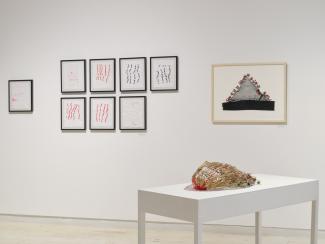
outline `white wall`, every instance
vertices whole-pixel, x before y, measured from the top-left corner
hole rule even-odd
[[[314,178],[320,178],[320,201],[324,201],[325,186],[323,182],[325,175],[324,157],[325,115],[324,103],[325,29],[324,1],[296,1],[292,0],[264,1],[257,0],[189,1],[109,1],[91,0],[87,1],[1,0],[0,5],[0,141],[0,213],[120,219],[137,219],[137,188],[177,183],[189,181],[194,170],[204,160],[216,160],[229,162],[246,171]],[[179,65],[180,89],[178,93],[148,93],[148,131],[144,133],[122,133],[118,130],[114,133],[61,133],[60,128],[59,100],[61,96],[59,63],[60,59],[128,57],[129,56],[179,55]],[[278,61],[288,63],[288,125],[213,125],[210,120],[211,100],[210,96],[211,74],[211,63],[264,62]],[[34,78],[35,108],[33,114],[8,114],[7,101],[7,80]],[[266,212],[264,220],[267,226],[307,228],[309,224],[309,203]],[[229,224],[253,224],[252,215],[219,222]],[[325,210],[321,203],[320,216],[320,228],[325,229]]]

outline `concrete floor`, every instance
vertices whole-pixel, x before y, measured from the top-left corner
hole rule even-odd
[[[133,222],[94,220],[86,220],[68,219],[10,216],[0,216],[0,244],[137,244],[137,223]],[[147,244],[185,244],[193,243],[193,239],[192,226],[188,224],[167,224],[149,223],[147,226]],[[254,243],[254,229],[250,227],[227,226],[205,225],[204,228],[203,240],[205,244],[214,244],[218,243],[227,244],[250,244]],[[288,230],[282,229],[269,228],[264,229],[263,244],[305,244],[309,243],[309,232],[304,230]],[[325,232],[319,232],[319,244],[325,244]]]

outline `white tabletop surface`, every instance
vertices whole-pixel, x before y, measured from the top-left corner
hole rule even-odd
[[[283,187],[292,185],[296,185],[310,182],[318,180],[311,179],[299,178],[282,176],[261,174],[251,174],[261,183],[250,187],[227,190],[202,191],[193,190],[190,183],[181,184],[141,189],[139,190],[142,191],[150,192],[167,195],[198,200],[203,199],[219,197],[256,191],[264,190],[272,188]]]

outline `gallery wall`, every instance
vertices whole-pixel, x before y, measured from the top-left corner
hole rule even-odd
[[[254,0],[242,1],[229,0],[194,1],[105,1],[93,0],[86,1],[2,0],[0,4],[0,142],[0,213],[109,219],[135,220],[137,216],[137,188],[188,182],[197,166],[206,159],[231,163],[246,171],[320,179],[320,201],[323,202],[325,193],[324,138],[325,111],[323,105],[325,83],[323,71],[325,66],[325,17],[323,13],[325,4],[322,0],[304,1],[285,0],[267,1]],[[60,126],[60,90],[60,59],[116,58],[161,55],[177,55],[179,59],[179,92],[138,93],[147,96],[148,118],[146,132],[90,132],[61,132]],[[286,62],[288,66],[288,125],[212,125],[211,120],[211,65],[217,63]],[[34,113],[8,114],[8,79],[34,79]],[[265,212],[264,221],[265,226],[302,228],[309,228],[310,204],[306,203]],[[222,224],[253,225],[253,215],[248,215],[217,222]],[[325,210],[320,203],[320,228],[325,229]],[[164,220],[151,215],[150,220]]]

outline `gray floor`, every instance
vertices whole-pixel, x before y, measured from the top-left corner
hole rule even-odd
[[[0,216],[0,244],[137,244],[137,223],[133,222],[90,220],[65,219],[53,218],[23,217],[19,216]],[[147,226],[147,243],[154,244],[185,244],[193,243],[193,239],[192,226],[188,224],[163,224],[149,223]],[[205,225],[204,228],[203,242],[207,244],[214,244],[218,243],[225,244],[250,244],[254,243],[254,232],[253,228],[248,227]],[[309,243],[309,232],[304,230],[292,230],[268,228],[264,229],[263,244],[305,244]],[[325,232],[319,232],[319,244],[325,244]]]

